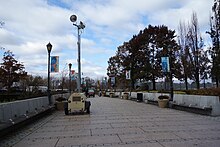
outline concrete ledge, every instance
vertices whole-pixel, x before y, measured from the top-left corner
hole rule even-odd
[[[34,121],[40,118],[45,115],[50,114],[54,109],[55,111],[55,107],[49,107],[47,108],[46,108],[40,111],[38,111],[34,113],[32,113],[27,116],[21,116],[13,120],[7,121],[9,122],[0,123],[0,138],[5,136],[6,135],[10,134],[28,124],[29,124]]]
[[[211,115],[212,113],[212,108],[210,107],[203,107],[203,108],[196,106],[190,105],[192,106],[181,105],[175,104],[177,103],[169,102],[169,106],[174,109],[180,110],[184,111],[191,112],[204,115]]]
[[[158,105],[158,101],[152,100],[146,100],[148,101],[144,101],[148,104]]]
[[[7,122],[12,119],[12,120],[16,119],[25,115],[28,115],[44,109],[48,108],[49,104],[48,98],[46,97],[39,97],[37,98],[36,98],[24,100],[17,101],[5,103],[1,103],[0,106],[0,122]]]
[[[55,100],[56,98],[61,97],[68,97],[69,95],[69,93],[64,93],[66,94],[59,94],[51,96],[52,104],[50,107],[49,104],[48,97],[41,97],[23,100],[5,103],[1,103],[0,106],[0,137],[9,134],[27,124],[43,116],[44,115],[49,113],[53,111],[51,110],[55,110],[55,105],[54,107]]]
[[[174,94],[173,100],[172,105],[170,102],[170,106],[171,105],[175,106],[172,108],[177,109],[179,109],[196,113],[204,114],[214,116],[219,116],[220,114],[220,100],[218,96],[208,96],[194,95],[190,95]],[[168,95],[169,97],[169,94],[165,93],[151,93],[143,92],[143,101],[149,104],[159,105],[158,104],[157,100],[159,95]],[[131,94],[131,98],[135,99],[133,100],[137,99],[136,95],[138,94],[136,92],[132,92]]]
[[[13,119],[13,120],[25,115],[29,115],[29,114],[37,112],[35,111],[40,111],[48,107],[49,105],[48,97],[46,96],[44,97],[40,97],[29,99],[16,101],[5,103],[0,103],[0,123],[8,122],[8,120]],[[54,105],[55,103],[55,99],[59,97],[66,97],[70,94],[68,93],[64,94],[60,94],[54,95],[51,97],[52,103],[51,105]]]
[[[220,114],[220,100],[218,96],[210,96],[192,95],[185,95],[175,94],[173,99],[173,103],[174,103],[176,107],[182,107],[190,109],[202,110],[203,111],[208,111],[207,114],[208,115],[215,116],[219,116]]]
[[[173,101],[169,104],[171,108],[188,111],[195,113],[203,114],[213,116],[220,116],[220,98],[217,96],[208,96],[194,95],[190,95],[174,94]],[[157,93],[139,92],[129,92],[129,98],[127,99],[135,101],[137,100],[137,93],[143,93],[143,102],[150,104],[158,105],[157,98],[158,100],[158,96],[163,95],[170,95],[167,93]],[[124,92],[115,92],[114,94],[120,98]],[[109,96],[109,92],[106,92],[106,95]]]

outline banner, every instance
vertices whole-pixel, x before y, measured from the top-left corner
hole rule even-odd
[[[75,74],[75,70],[71,70],[71,75],[74,75]]]
[[[161,57],[162,67],[162,71],[165,73],[170,72],[169,58],[170,57]]]
[[[115,85],[115,77],[111,77],[111,84]]]
[[[130,70],[126,70],[126,79],[130,79]]]
[[[59,56],[51,56],[51,72],[59,72]]]
[[[105,78],[102,78],[102,83],[105,84],[107,83],[107,77],[103,77]]]
[[[77,79],[76,75],[77,77],[75,70],[71,70],[70,75],[72,81],[76,79]]]
[[[75,80],[78,79],[78,73],[75,73],[71,76],[71,80]]]

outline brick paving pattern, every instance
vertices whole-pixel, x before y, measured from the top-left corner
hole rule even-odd
[[[63,111],[55,111],[52,115],[45,117],[26,127],[12,134],[0,142],[1,147],[7,146],[20,147],[112,147],[178,147],[220,147],[220,117],[210,117],[167,108],[160,108],[156,106],[143,103],[115,98],[96,97],[88,99],[92,102],[91,109],[91,114],[79,115],[71,115],[65,116]]]

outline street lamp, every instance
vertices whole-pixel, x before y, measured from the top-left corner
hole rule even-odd
[[[72,65],[73,64],[69,63],[69,91],[71,95],[71,69]]]
[[[127,47],[130,45],[126,42],[125,41],[123,45],[119,47],[119,51],[122,56],[126,58],[129,56],[129,52],[127,48]],[[125,78],[126,80],[130,80],[130,87],[129,85],[130,93],[130,97],[131,95],[132,83],[131,79],[131,75],[132,69],[131,71],[132,65],[132,64],[130,61],[129,67],[125,72]]]
[[[80,43],[81,45],[80,40],[81,42],[80,37],[81,34],[80,30],[82,30],[86,27],[85,26],[84,24],[81,20],[79,24],[76,23],[77,19],[77,16],[75,15],[71,15],[70,20],[72,23],[73,21],[73,25],[77,27],[78,31],[78,43],[77,41],[78,49],[78,81],[77,88],[79,93],[81,90],[81,65],[80,50]]]
[[[173,72],[172,59],[172,50],[170,44],[168,47],[169,52],[169,56],[170,70],[170,100],[173,101]]]
[[[170,101],[173,101],[173,74],[172,59],[172,46],[168,45],[168,47],[166,48],[168,48],[165,52],[165,53],[161,58],[162,72],[164,73],[165,77],[165,90],[166,88],[166,76],[169,76],[170,82]]]
[[[50,87],[50,55],[52,48],[52,46],[50,42],[45,46],[47,47],[48,55],[48,87],[47,91],[48,93],[48,97],[49,105],[51,105],[51,100]]]

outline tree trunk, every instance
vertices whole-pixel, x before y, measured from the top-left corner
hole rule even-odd
[[[131,84],[132,90],[135,89],[135,88],[134,84],[135,86],[135,82],[132,78],[131,80]]]
[[[188,85],[187,76],[184,77],[184,78],[186,90],[188,90]]]
[[[153,82],[153,90],[156,90],[156,86],[155,77],[153,73],[152,84]]]

